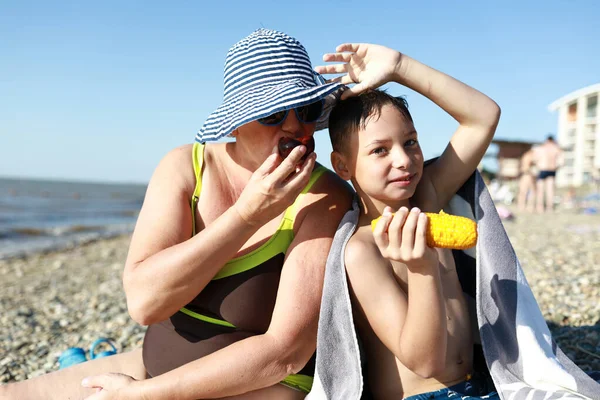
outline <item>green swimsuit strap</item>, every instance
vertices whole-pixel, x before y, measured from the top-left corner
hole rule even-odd
[[[202,188],[202,171],[204,159],[204,152],[205,144],[201,143],[195,142],[193,146],[193,167],[196,180],[196,184],[191,201],[192,217],[192,237],[196,234],[195,212]],[[327,169],[320,164],[318,167],[314,169],[308,183],[296,200],[286,211],[282,222],[282,226],[279,227],[279,230],[292,227],[295,219],[297,206],[300,200],[310,189]]]
[[[277,229],[267,242],[250,252],[242,256],[230,259],[212,279],[216,280],[224,278],[244,272],[259,266],[273,257],[279,254],[285,254],[287,250],[294,238],[294,223],[298,208],[302,198],[327,169],[323,165],[314,169],[308,183],[292,205],[287,208],[282,219]]]
[[[191,200],[192,216],[192,236],[196,235],[195,213],[202,187],[202,171],[204,155],[204,143],[195,142],[193,146],[193,165],[194,173],[196,177],[196,184],[193,195]]]

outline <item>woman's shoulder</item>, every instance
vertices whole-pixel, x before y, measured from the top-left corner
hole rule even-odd
[[[354,191],[350,184],[341,178],[337,174],[326,167],[320,165],[324,170],[322,174],[312,187],[310,188],[309,193],[318,194],[323,194],[338,195],[344,197],[352,197]]]
[[[195,176],[193,168],[193,144],[187,144],[172,149],[163,156],[155,170],[151,180],[152,182],[161,184],[161,182],[168,183],[170,187],[175,186],[179,186],[183,191],[194,187],[195,183]]]
[[[168,151],[163,157],[159,166],[164,165],[162,164],[169,166],[175,164],[179,164],[179,165],[187,163],[192,163],[192,158],[193,144],[186,144],[174,148]]]
[[[190,171],[193,176],[193,144],[187,144],[172,149],[165,154],[158,165],[157,170],[176,171],[178,176]]]
[[[300,201],[299,205],[301,214],[307,213],[311,213],[311,210],[318,212],[336,210],[336,213],[341,212],[341,215],[351,208],[353,195],[353,189],[349,184],[329,169],[325,168],[325,170],[313,184]]]
[[[345,208],[346,209],[351,209],[352,199],[354,195],[354,191],[351,185],[339,177],[336,173],[323,166],[324,170],[307,192],[303,203],[307,206],[314,203],[327,203]]]

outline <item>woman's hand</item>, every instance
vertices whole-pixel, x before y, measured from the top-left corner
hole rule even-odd
[[[137,382],[133,377],[124,374],[116,373],[110,373],[106,374],[88,377],[82,381],[82,386],[90,388],[96,388],[96,393],[86,398],[86,400],[132,399],[142,399],[142,396],[131,396],[136,391],[127,391],[126,389],[131,387],[132,383]],[[132,394],[125,394],[126,391]]]
[[[261,226],[279,215],[294,202],[296,198],[307,184],[315,164],[316,157],[315,153],[310,154],[304,162],[300,164],[302,155],[306,152],[306,146],[298,146],[282,161],[276,147],[273,152],[254,173],[234,206],[239,215],[249,224],[255,226]]]
[[[409,212],[408,208],[402,207],[392,216],[391,209],[387,206],[380,220],[377,224],[373,233],[375,242],[383,256],[390,260],[404,263],[411,271],[416,272],[421,271],[426,268],[437,268],[438,264],[438,256],[436,250],[427,246],[426,239],[426,233],[428,222],[428,216],[417,208],[414,208]]]
[[[390,81],[394,80],[399,75],[403,58],[401,53],[392,49],[383,46],[371,44],[361,44],[348,43],[340,45],[336,49],[336,53],[325,54],[322,59],[326,62],[339,62],[343,63],[316,67],[315,69],[318,73],[325,74],[346,74],[339,77],[329,80],[329,82],[339,82],[343,84],[349,84],[354,83],[357,84],[342,93],[342,100],[359,94],[369,89],[375,89]]]

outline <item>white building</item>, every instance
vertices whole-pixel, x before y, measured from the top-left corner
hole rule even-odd
[[[564,152],[564,166],[558,170],[556,180],[557,186],[579,186],[583,184],[590,183],[600,170],[600,111],[599,107],[600,83],[573,92],[555,101],[548,106],[550,111],[558,111],[558,124],[556,140]]]

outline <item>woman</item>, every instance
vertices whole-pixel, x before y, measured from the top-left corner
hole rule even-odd
[[[307,146],[299,145],[283,160],[276,149],[281,138],[293,138],[307,144],[316,130],[325,127],[330,104],[342,87],[339,83],[326,83],[313,71],[307,53],[300,43],[283,33],[261,29],[234,45],[226,56],[223,104],[210,116],[196,138],[196,143],[173,150],[160,162],[149,185],[133,236],[123,278],[130,315],[138,322],[149,326],[142,350],[95,360],[27,381],[1,388],[8,398],[32,398],[153,399],[172,398],[301,399],[311,389],[316,335],[324,268],[331,241],[340,220],[350,205],[351,192],[344,182],[315,162],[315,153],[307,155]],[[204,143],[230,135],[236,140],[228,143]]]

